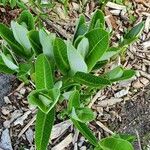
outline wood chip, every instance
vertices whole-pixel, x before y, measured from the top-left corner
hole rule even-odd
[[[114,95],[116,98],[120,98],[128,94],[129,89],[124,89],[120,91],[114,94]]]
[[[113,98],[103,100],[103,101],[98,102],[98,106],[103,107],[105,107],[115,105],[115,104],[120,102],[124,100],[121,98],[115,98],[111,97]]]
[[[55,139],[64,133],[72,124],[73,123],[69,120],[65,120],[67,121],[64,121],[60,123],[53,126],[51,136],[51,140]]]
[[[72,142],[73,138],[71,132],[65,139],[51,149],[52,150],[63,150],[67,147],[68,147],[71,142]]]
[[[112,2],[108,2],[106,5],[107,7],[119,10],[124,10],[122,9],[126,10],[126,6],[117,4]]]
[[[96,121],[96,124],[101,128],[108,133],[113,135],[114,133],[112,131],[99,121]]]
[[[27,139],[30,144],[31,145],[32,145],[34,137],[34,133],[32,129],[30,128],[29,127],[25,134]]]

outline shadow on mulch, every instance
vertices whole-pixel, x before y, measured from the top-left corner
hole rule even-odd
[[[150,85],[146,86],[148,87],[145,87],[144,91],[139,92],[137,96],[126,103],[122,108],[120,115],[122,119],[121,123],[120,121],[119,123],[118,120],[113,121],[115,122],[110,123],[110,129],[111,127],[113,131],[116,131],[120,133],[127,133],[135,135],[137,138],[137,133],[138,133],[143,150],[146,150],[146,146],[149,145],[150,145]],[[136,150],[140,150],[138,142],[135,142],[135,148]]]

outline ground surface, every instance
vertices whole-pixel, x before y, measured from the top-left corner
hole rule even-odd
[[[90,105],[97,114],[96,122],[89,123],[91,128],[99,138],[109,135],[113,131],[129,133],[133,134],[139,139],[135,143],[135,150],[146,150],[150,144],[150,48],[150,9],[149,0],[134,0],[132,1],[128,1],[123,5],[128,10],[123,16],[117,8],[112,8],[112,5],[107,4],[105,8],[106,22],[107,26],[116,31],[112,39],[113,44],[117,43],[126,29],[133,26],[133,25],[142,20],[147,21],[143,32],[140,37],[140,40],[133,45],[129,47],[125,56],[122,56],[113,61],[110,66],[121,64],[127,68],[133,68],[138,71],[136,78],[116,84],[101,91],[96,94],[91,101]],[[7,150],[18,150],[22,148],[33,150],[34,146],[33,140],[35,115],[36,110],[33,108],[29,108],[26,97],[33,87],[31,85],[25,86],[16,80],[15,81],[13,76],[8,76],[0,74],[0,79],[0,131],[1,139],[0,148]],[[89,146],[84,138],[78,134],[78,131],[74,130],[72,124],[68,121],[59,120],[60,124],[55,125],[52,134],[52,145],[48,149],[57,150],[61,150],[58,143],[62,143],[61,147],[67,147],[63,149],[71,150],[75,150],[79,149],[84,150],[89,149]],[[50,22],[46,21],[46,25],[49,30],[57,33],[57,35],[65,38],[70,37],[73,32],[76,18],[78,18],[79,12],[79,5],[76,3],[70,3],[70,13],[65,17],[63,9],[64,8],[60,7],[54,11],[59,15],[54,15],[53,12],[49,12],[51,16]],[[12,19],[16,18],[19,12],[19,9],[11,10],[0,7],[0,21],[9,24]],[[89,19],[91,17],[91,13],[96,9],[97,5],[92,1],[84,8],[84,12]]]

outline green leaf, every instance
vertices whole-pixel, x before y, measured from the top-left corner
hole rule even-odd
[[[19,68],[19,67],[6,56],[5,55],[4,53],[0,52],[0,54],[2,58],[2,59],[6,66],[12,70],[16,71],[17,73]]]
[[[109,42],[109,35],[105,30],[101,29],[95,29],[93,30],[92,30],[85,35],[86,38],[88,38],[89,44],[89,53],[86,58],[86,62],[88,67],[88,70],[91,71],[92,69],[100,58],[101,58],[105,51],[107,50]]]
[[[30,54],[25,52],[23,46],[20,45],[15,39],[13,35],[13,33],[9,28],[4,25],[0,23],[0,36],[9,44],[13,51],[14,52],[18,55],[23,57],[24,58],[29,58],[30,56]]]
[[[117,135],[116,135],[113,137],[117,136],[117,137],[127,141],[131,143],[135,141],[136,137],[132,135],[126,134],[119,134]]]
[[[85,136],[85,138],[87,138],[90,143],[95,146],[97,146],[98,142],[98,141],[91,131],[87,126],[85,123],[82,123],[71,118],[72,121],[75,126],[81,133],[81,134]]]
[[[47,114],[44,113],[40,110],[39,109],[37,115],[36,119],[35,132],[35,137],[36,149],[39,150],[45,150],[47,149],[47,145],[48,145],[51,132],[53,124],[54,124],[55,114],[55,108],[54,108]]]
[[[28,83],[29,82],[28,77],[30,75],[30,71],[32,67],[32,64],[30,63],[20,63],[19,66],[19,70],[17,74],[17,77],[22,81],[26,83]]]
[[[39,36],[39,32],[35,30],[33,30],[29,32],[28,35],[29,40],[31,44],[33,51],[34,49],[35,54],[37,54],[37,55],[42,53],[42,46],[40,42]]]
[[[0,71],[1,73],[12,74],[16,71],[12,70],[5,65],[1,57],[0,58]]]
[[[91,30],[96,28],[100,28],[104,29],[105,25],[105,21],[103,12],[100,10],[96,10],[94,13],[94,14],[90,22],[89,29],[90,32]]]
[[[85,17],[84,15],[80,15],[79,20],[77,21],[74,35],[73,41],[75,41],[75,40],[78,36],[83,35],[87,32],[88,29],[86,24]]]
[[[39,89],[49,89],[53,88],[54,85],[53,80],[52,72],[51,68],[50,63],[44,54],[40,54],[42,55],[39,55],[36,61],[35,66],[35,74],[36,82],[35,80],[36,88]]]
[[[127,141],[119,138],[109,137],[107,138],[105,138],[101,140],[98,144],[99,146],[96,147],[95,150],[134,150],[133,146]]]
[[[119,66],[117,67],[104,75],[104,77],[105,77],[111,81],[112,82],[120,81],[129,79],[134,76],[135,76],[135,71],[130,69],[126,70]]]
[[[54,43],[54,47],[53,49],[55,61],[57,66],[63,74],[67,74],[68,71],[70,66],[69,65],[67,54],[67,47],[64,41],[59,38],[56,38]]]
[[[77,50],[81,55],[84,59],[87,54],[89,49],[89,42],[87,38],[83,38],[78,45]]]
[[[74,108],[79,108],[80,106],[80,95],[78,90],[74,90],[73,93],[72,91],[70,97],[69,95],[68,106],[68,112],[71,113],[73,107]]]
[[[27,54],[31,54],[31,45],[29,40],[27,36],[28,30],[24,27],[20,25],[16,22],[12,21],[11,23],[11,27],[13,32],[13,34],[17,42],[23,46],[25,51]]]
[[[71,74],[74,75],[77,71],[86,72],[87,72],[87,66],[84,60],[80,54],[73,46],[70,41],[68,41],[67,46],[67,53],[70,66],[71,70]]]
[[[34,20],[33,16],[28,10],[24,10],[24,12],[23,10],[18,19],[18,23],[20,24],[25,23],[27,27],[27,28],[29,31],[34,29]]]
[[[122,47],[126,45],[128,45],[132,43],[132,42],[136,40],[142,31],[144,27],[144,22],[141,22],[139,23],[134,27],[124,36],[124,40],[121,42],[119,46]]]
[[[103,77],[94,76],[94,75],[88,73],[78,72],[74,75],[74,78],[73,76],[74,81],[79,82],[81,84],[82,84],[93,87],[100,87],[104,85],[110,85],[110,81],[107,79]]]
[[[48,90],[43,89],[41,90],[35,90],[33,91],[29,94],[28,99],[29,103],[32,105],[38,106],[40,110],[47,114],[50,110],[51,111],[58,101],[60,96],[60,90],[55,88]]]
[[[40,40],[43,50],[43,54],[44,54],[52,59],[54,59],[53,48],[53,42],[55,38],[55,36],[51,34],[47,34],[44,30],[45,29],[41,29],[39,32],[39,36]]]
[[[121,51],[119,48],[115,47],[110,47],[102,56],[99,61],[102,61],[110,59],[112,57],[117,54]]]
[[[53,124],[54,124],[55,112],[55,108],[54,108],[50,110],[52,111],[47,112],[49,113],[48,114],[44,113],[40,110],[38,110],[38,112],[36,120],[35,133],[35,137],[36,149],[39,150],[46,150],[47,146],[48,145],[51,132]],[[36,78],[35,83],[36,83],[36,87],[38,90],[43,89],[49,89],[53,88],[53,80],[52,73],[51,69],[50,64],[45,55],[44,54],[40,54],[42,55],[39,55],[36,61],[35,66],[35,73]]]
[[[95,116],[93,112],[90,108],[74,108],[73,106],[72,111],[70,115],[72,119],[73,117],[73,119],[83,123],[86,123],[91,121],[95,119]]]

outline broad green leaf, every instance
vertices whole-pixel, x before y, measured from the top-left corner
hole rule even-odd
[[[80,106],[80,95],[78,90],[74,90],[73,93],[72,91],[69,97],[68,104],[68,112],[71,113],[73,107],[74,108],[79,108]]]
[[[68,71],[70,66],[69,65],[67,54],[67,47],[64,41],[59,38],[56,38],[54,43],[54,47],[53,49],[55,61],[57,66],[63,74],[67,74]]]
[[[2,59],[6,66],[12,70],[16,71],[17,73],[19,68],[19,67],[6,56],[5,55],[4,53],[0,52],[0,54],[2,58]]]
[[[97,146],[98,142],[98,141],[95,136],[94,136],[92,132],[87,126],[85,123],[82,123],[71,118],[72,121],[75,127],[80,131],[83,136],[84,134],[84,137],[88,139],[88,140],[92,145]]]
[[[77,50],[81,55],[84,59],[87,53],[88,53],[89,47],[89,42],[87,38],[83,38],[78,45]]]
[[[131,143],[126,140],[124,140],[120,138],[108,137],[109,138],[105,138],[101,140],[98,144],[99,146],[96,147],[95,150],[134,150],[133,145],[132,147]]]
[[[45,29],[41,29],[39,32],[39,37],[43,50],[43,54],[44,54],[52,59],[54,59],[53,48],[53,44],[55,37],[55,36],[51,34],[47,34],[44,30]]]
[[[32,105],[38,106],[40,110],[47,114],[50,110],[51,111],[58,101],[59,99],[60,94],[60,90],[55,88],[48,90],[36,90],[31,92],[28,97],[29,103]]]
[[[91,121],[95,119],[95,116],[93,112],[90,108],[74,108],[73,106],[72,111],[70,115],[72,119],[73,117],[73,119],[83,123],[86,123]]]
[[[20,24],[25,23],[27,27],[27,28],[29,31],[34,29],[34,20],[33,16],[28,10],[24,10],[20,15],[18,19],[18,23]]]
[[[112,82],[121,81],[122,80],[126,80],[134,76],[135,75],[135,71],[130,69],[128,70],[123,69],[123,68],[119,66],[117,67],[104,75],[104,76]]]
[[[4,25],[0,23],[0,35],[9,45],[12,49],[13,51],[14,52],[18,55],[24,57],[22,58],[27,57],[27,58],[30,57],[30,54],[26,53],[24,50],[23,46],[18,43],[15,39],[13,33],[9,28]]]
[[[120,138],[127,141],[131,143],[135,141],[136,137],[134,135],[124,134],[119,134],[112,136],[115,137]]]
[[[39,32],[35,30],[33,30],[29,32],[28,35],[29,40],[33,49],[35,53],[35,54],[39,55],[38,54],[42,53],[42,46],[39,39]]]
[[[74,75],[74,78],[73,76],[74,81],[79,82],[81,84],[82,84],[93,87],[101,87],[103,85],[110,85],[110,81],[107,79],[103,77],[99,77],[88,73],[78,72]]]
[[[16,22],[12,21],[11,23],[11,27],[13,32],[13,34],[17,42],[23,46],[25,51],[27,52],[25,53],[31,54],[31,45],[27,35],[28,31],[26,28],[20,25]]]
[[[87,66],[84,60],[80,54],[73,46],[70,41],[68,41],[67,46],[67,51],[68,59],[70,66],[71,70],[71,74],[74,75],[77,71],[86,72],[87,72]]]
[[[94,66],[95,66],[97,62],[102,56],[104,54],[108,47],[109,41],[109,35],[105,30],[101,29],[96,29],[92,30],[85,35],[86,38],[88,38],[89,44],[89,53],[86,58],[86,62],[88,67],[88,70],[91,71]]]
[[[123,40],[120,44],[119,46],[122,47],[126,45],[128,45],[132,43],[132,42],[136,40],[142,31],[144,27],[144,22],[141,22],[139,23],[134,27],[125,35]]]
[[[144,22],[141,22],[139,23],[134,27],[126,34],[124,38],[127,39],[133,38],[138,36],[141,32],[144,27]]]
[[[110,59],[112,57],[120,52],[120,49],[116,47],[110,47],[102,56],[99,61],[102,61]]]
[[[32,64],[30,63],[20,63],[19,66],[19,70],[17,74],[17,77],[24,82],[27,83],[29,82],[28,77],[30,75],[30,71],[32,67]]]
[[[91,19],[89,27],[89,31],[93,30],[91,29],[99,28],[103,28],[104,30],[105,25],[105,21],[103,12],[100,10],[96,10],[93,15],[92,19]]]
[[[1,57],[0,58],[0,71],[1,73],[12,74],[16,71],[12,70],[5,65]]]
[[[36,120],[35,133],[35,137],[36,149],[39,150],[46,150],[47,146],[48,145],[51,132],[52,127],[54,123],[55,113],[55,108],[54,108],[50,111],[47,113],[49,114],[43,113],[39,108]],[[40,54],[42,55],[39,55],[36,61],[35,66],[35,73],[36,78],[35,82],[37,90],[44,89],[49,89],[53,88],[53,80],[52,73],[51,69],[50,64],[45,55],[44,54]]]
[[[39,150],[45,150],[47,149],[47,145],[48,145],[51,132],[53,124],[54,124],[55,114],[55,108],[54,108],[47,114],[43,113],[39,108],[36,119],[35,132],[35,137],[36,149]]]
[[[35,82],[37,90],[38,89],[50,89],[54,87],[52,86],[54,86],[52,73],[50,63],[44,54],[40,54],[42,55],[39,55],[36,61],[35,66],[35,74],[36,82]]]
[[[80,15],[79,20],[77,21],[74,35],[73,41],[75,41],[75,40],[78,36],[83,35],[87,32],[88,29],[86,24],[85,17],[84,15]]]

